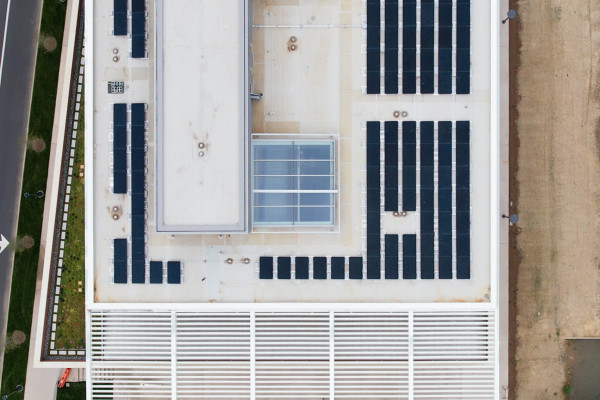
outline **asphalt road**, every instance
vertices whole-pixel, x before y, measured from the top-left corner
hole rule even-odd
[[[41,13],[42,0],[0,0],[0,53],[3,57],[2,71],[0,77],[0,232],[13,244],[15,237],[22,177],[24,156],[36,53]],[[0,344],[4,343],[8,310],[8,304],[14,253],[11,246],[0,254]],[[0,349],[0,375],[1,377],[4,345]],[[8,22],[6,17],[9,5]]]

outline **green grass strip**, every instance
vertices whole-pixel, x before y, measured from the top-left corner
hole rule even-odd
[[[57,395],[56,400],[85,400],[86,390],[86,382],[79,382],[77,383],[69,383],[69,387],[66,386],[62,388],[57,390]]]
[[[28,234],[34,241],[34,245],[27,249],[17,249],[15,254],[7,329],[7,345],[4,356],[1,393],[7,393],[13,390],[17,384],[25,384],[34,298],[40,246],[39,246],[44,204],[42,200],[32,197],[21,199],[17,233],[19,239]],[[52,1],[44,1],[39,38],[54,37],[58,44],[54,51],[46,51],[43,47],[39,47],[37,52],[29,126],[28,139],[41,138],[46,144],[46,149],[38,153],[26,148],[22,192],[34,192],[38,190],[45,190],[48,171],[49,156],[55,105],[63,35],[66,11],[66,2]],[[17,330],[26,334],[26,341],[19,345],[9,343],[12,333]],[[22,392],[11,397],[11,400],[22,398]]]

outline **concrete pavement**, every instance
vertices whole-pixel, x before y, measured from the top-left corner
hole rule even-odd
[[[35,61],[40,23],[42,0],[0,0],[0,44],[3,63],[0,78],[0,231],[12,243],[16,236],[16,227],[21,189],[24,155],[31,99]],[[14,253],[11,247],[0,255],[0,376],[4,355],[4,347]]]

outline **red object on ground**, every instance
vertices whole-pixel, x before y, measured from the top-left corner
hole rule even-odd
[[[60,388],[64,387],[71,370],[71,368],[66,368],[61,376],[60,380],[58,382],[57,387]]]

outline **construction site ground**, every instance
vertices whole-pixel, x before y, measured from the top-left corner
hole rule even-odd
[[[517,18],[511,21],[511,93],[511,176],[510,199],[514,204],[510,212],[519,213],[519,223],[511,228],[511,376],[509,398],[532,400],[577,397],[570,389],[569,356],[569,337],[600,337],[600,67],[600,0],[511,0],[511,7],[517,11]]]

